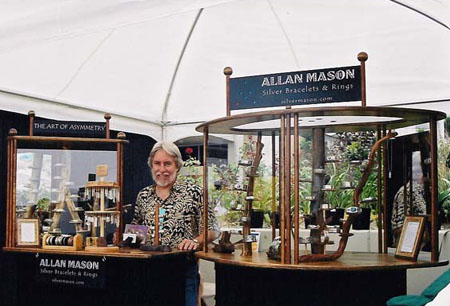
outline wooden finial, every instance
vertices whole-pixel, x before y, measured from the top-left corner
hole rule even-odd
[[[110,128],[109,121],[111,118],[111,114],[107,113],[105,113],[104,117],[106,121],[106,139],[110,139]]]
[[[225,75],[230,75],[234,72],[233,71],[231,67],[225,67],[223,72],[224,72]]]
[[[31,109],[28,113],[29,119],[29,136],[33,136],[33,130],[34,132],[33,128],[34,124],[35,112],[32,110]]]
[[[120,132],[117,134],[117,138],[120,139],[125,139],[126,138],[126,134],[124,132]]]
[[[233,72],[232,68],[230,67],[225,67],[223,71],[226,77],[226,116],[230,116],[231,115],[230,102],[230,77]]]
[[[365,66],[365,62],[366,62],[368,58],[368,54],[365,52],[360,52],[357,57],[360,62],[361,68],[361,106],[364,107],[365,107],[367,103],[366,100],[366,78],[365,73],[366,75]]]
[[[357,55],[358,60],[362,62],[363,61],[367,61],[368,57],[368,54],[365,52],[362,52],[358,53],[358,57]]]
[[[9,135],[12,136],[18,135],[17,134],[17,130],[15,128],[11,128],[9,131]]]

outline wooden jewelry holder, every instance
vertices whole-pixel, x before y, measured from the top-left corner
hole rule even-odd
[[[69,246],[70,245],[51,245],[47,244],[47,238],[54,235],[48,234],[43,235],[42,244],[43,249],[55,250],[62,251],[60,250],[73,251],[79,251],[83,249],[83,240],[81,235],[80,234],[76,234],[73,238],[73,245]],[[59,236],[54,236],[57,237]]]
[[[105,228],[107,221],[118,225],[120,218],[120,211],[107,209],[105,204],[106,200],[106,195],[112,193],[114,198],[118,199],[120,196],[120,186],[115,182],[108,182],[104,180],[108,173],[108,169],[106,165],[101,165],[97,167],[97,177],[100,177],[100,181],[96,181],[88,182],[86,186],[86,196],[94,198],[94,209],[91,211],[86,211],[85,214],[91,225],[91,237],[86,238],[86,246],[84,250],[94,252],[115,252],[119,251],[119,246],[106,246]],[[98,236],[97,234],[97,224],[101,230]]]

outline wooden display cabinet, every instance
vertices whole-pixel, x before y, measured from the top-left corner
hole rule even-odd
[[[123,146],[128,143],[123,132],[118,133],[117,139],[111,139],[109,129],[109,114],[105,115],[106,123],[106,138],[33,136],[34,112],[30,112],[30,132],[28,136],[18,136],[16,129],[11,129],[8,137],[7,154],[8,158],[7,173],[7,213],[5,250],[18,251],[31,247],[18,240],[17,225],[18,220],[35,220],[39,227],[34,230],[40,233],[38,242],[32,245],[38,250],[47,250],[51,252],[66,251],[79,251],[84,249],[86,238],[99,230],[112,249],[119,251],[117,245],[120,241],[122,234],[123,195],[122,191],[123,181]],[[100,176],[107,178],[107,182],[95,182],[94,176],[100,164]],[[94,202],[93,197],[100,196],[101,191],[101,208]],[[24,226],[20,235],[29,235]],[[93,218],[101,219],[101,222],[91,222]],[[94,193],[93,196],[87,196],[87,192]]]
[[[269,258],[266,253],[250,252],[244,243],[242,254],[225,254],[212,252],[204,242],[203,251],[195,253],[198,258],[215,262],[216,280],[216,305],[255,305],[267,303],[282,305],[294,302],[299,305],[382,305],[393,296],[406,294],[406,273],[407,269],[443,266],[449,261],[439,261],[438,247],[437,200],[437,121],[447,117],[444,113],[436,111],[386,107],[347,106],[343,107],[317,107],[256,112],[223,117],[203,123],[196,130],[203,133],[204,157],[204,228],[208,228],[207,209],[208,203],[207,166],[208,136],[213,134],[258,135],[258,143],[263,136],[272,136],[272,148],[280,147],[278,176],[280,185],[277,208],[280,212],[279,243],[280,254]],[[394,129],[429,123],[430,135],[430,165],[431,211],[428,217],[431,226],[431,260],[408,260],[397,258],[388,253],[386,238],[387,229],[386,216],[386,146],[383,142],[395,136]],[[377,133],[377,141],[372,148],[371,155],[377,154],[378,182],[378,196],[377,200],[380,224],[378,236],[379,253],[364,253],[344,252],[347,241],[351,235],[351,226],[360,208],[359,203],[370,200],[359,198],[364,184],[360,182],[356,185],[348,184],[343,188],[354,189],[354,206],[347,209],[347,219],[344,223],[338,248],[336,252],[326,252],[325,247],[326,242],[321,239],[326,225],[322,217],[324,211],[323,196],[325,192],[333,192],[324,179],[326,172],[325,163],[333,158],[326,156],[324,137],[325,133],[352,132],[357,131],[373,131]],[[312,178],[306,182],[299,179],[299,136],[306,131],[312,136]],[[316,214],[315,237],[311,228],[311,238],[304,243],[299,235],[299,204],[301,200],[310,202],[310,211]],[[312,197],[302,200],[299,193],[299,183],[311,183]],[[300,251],[299,244],[311,244],[311,254]],[[363,171],[363,178],[374,164],[374,159],[369,157],[368,169]],[[229,292],[235,292],[240,288],[247,288],[238,298]],[[352,284],[351,297],[341,293],[349,290],[348,284]],[[320,294],[326,287],[330,294]],[[295,200],[291,211],[291,198]],[[250,219],[243,226],[248,227]],[[278,144],[274,143],[278,136]],[[276,156],[273,148],[272,156]],[[277,198],[275,192],[272,197]]]
[[[437,121],[445,118],[446,114],[436,111],[404,108],[356,106],[317,107],[256,112],[223,117],[203,123],[197,127],[197,131],[204,133],[204,155],[206,160],[209,134],[258,135],[258,143],[261,147],[261,136],[272,136],[272,148],[280,147],[278,173],[280,184],[278,209],[280,212],[281,264],[298,264],[302,261],[324,261],[335,260],[343,254],[353,220],[360,209],[359,205],[363,200],[360,196],[365,183],[363,179],[367,177],[374,167],[378,168],[378,196],[377,202],[381,225],[379,229],[379,253],[387,253],[386,232],[386,194],[386,168],[382,163],[381,156],[387,152],[386,141],[396,136],[395,129],[415,126],[419,124],[429,124],[430,132],[430,166],[431,212],[428,218],[431,224],[431,262],[438,262],[437,209]],[[347,209],[348,218],[344,225],[338,252],[331,257],[325,254],[323,245],[317,244],[318,250],[312,250],[312,257],[303,257],[299,250],[299,200],[310,200],[310,211],[316,215],[316,226],[323,231],[325,225],[322,219],[324,192],[334,191],[327,187],[325,180],[326,170],[325,165],[332,158],[326,156],[325,133],[354,132],[357,131],[371,131],[378,134],[377,140],[371,151],[360,182],[351,187],[354,191],[354,206],[351,210]],[[311,185],[312,195],[310,199],[301,199],[299,195],[299,138],[302,133],[311,134],[313,152]],[[204,184],[204,199],[208,199],[207,185]],[[294,210],[291,217],[291,198],[294,198]],[[243,255],[251,256],[251,251],[247,252],[245,243]],[[294,241],[291,241],[291,229],[294,233]],[[207,162],[205,161],[204,173],[207,173]],[[278,136],[278,146],[274,141]],[[209,251],[204,247],[204,253]],[[375,161],[374,156],[378,156]]]

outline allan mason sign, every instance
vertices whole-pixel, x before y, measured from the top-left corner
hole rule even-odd
[[[230,109],[234,110],[278,106],[300,105],[326,103],[357,101],[361,101],[361,71],[360,66],[344,67],[273,74],[234,78],[230,78]]]
[[[36,261],[36,280],[41,283],[65,285],[80,287],[100,288],[104,288],[105,284],[105,270],[104,263],[99,257],[79,257],[57,256],[46,254],[40,254]]]

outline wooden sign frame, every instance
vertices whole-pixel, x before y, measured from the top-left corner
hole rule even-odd
[[[418,254],[420,250],[424,229],[425,219],[424,217],[416,216],[406,216],[403,226],[400,238],[395,255],[397,257],[413,260],[417,260]]]
[[[17,233],[16,238],[17,236],[16,246],[25,247],[40,247],[40,234],[39,219],[17,219],[16,223],[17,225]]]

